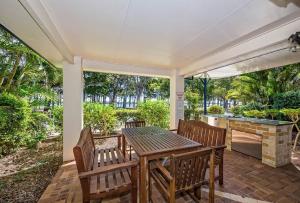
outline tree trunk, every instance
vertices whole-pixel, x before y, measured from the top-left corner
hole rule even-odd
[[[113,94],[110,102],[111,104],[115,104],[116,98],[116,92],[113,92]]]
[[[5,67],[2,71],[1,69],[0,76],[0,88],[2,86],[4,79],[4,77],[7,71],[6,72]],[[13,56],[11,56],[8,62],[8,64],[11,64],[13,60]]]
[[[123,96],[123,106],[122,104],[123,108],[126,108],[126,96]]]
[[[18,68],[19,62],[20,64],[21,54],[18,54],[16,57],[16,59],[12,70],[8,77],[7,81],[4,87],[4,91],[8,90],[10,87],[14,77]]]
[[[131,101],[132,97],[130,95],[129,97],[129,107],[131,107]]]

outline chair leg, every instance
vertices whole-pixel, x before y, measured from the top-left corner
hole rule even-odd
[[[83,203],[90,203],[90,201],[88,200],[83,200]]]
[[[117,145],[119,150],[121,150],[121,137],[118,137],[117,140]]]
[[[223,185],[223,157],[222,157],[219,164],[219,181],[218,179],[219,185]]]
[[[130,147],[129,152],[130,150],[129,155],[129,160],[132,160],[132,148],[130,144],[129,149]]]
[[[201,186],[194,189],[194,194],[196,198],[200,200],[201,198]]]
[[[151,177],[150,172],[149,174],[149,182],[148,186],[149,194],[149,201],[152,202],[153,202],[152,199],[152,190]],[[150,167],[149,170],[150,171]]]

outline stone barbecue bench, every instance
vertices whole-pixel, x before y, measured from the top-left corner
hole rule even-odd
[[[236,137],[232,135],[234,134],[245,138],[240,142],[247,142],[247,137],[253,136],[252,137],[257,140],[256,144],[250,143],[239,146],[243,154],[243,150],[241,147],[247,148],[252,144],[252,149],[259,157],[252,154],[252,156],[256,157],[262,160],[262,163],[273,167],[277,167],[285,165],[291,163],[291,158],[292,130],[292,122],[263,119],[245,118],[236,118],[223,116],[213,115],[205,115],[202,119],[211,125],[215,125],[220,127],[227,128],[226,144],[228,150],[236,150],[235,146],[237,146],[233,141]],[[247,151],[249,149],[243,149]]]

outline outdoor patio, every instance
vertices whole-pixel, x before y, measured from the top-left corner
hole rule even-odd
[[[215,202],[245,202],[249,203],[256,202],[275,202],[286,203],[299,202],[300,196],[300,154],[293,154],[292,160],[293,164],[290,164],[283,167],[275,168],[262,164],[260,160],[247,156],[237,152],[226,150],[224,164],[224,185],[220,186],[216,181],[215,185],[216,187],[215,196]],[[45,191],[40,200],[39,203],[58,202],[82,202],[82,198],[81,189],[75,162],[71,162],[65,163],[57,173],[52,182]],[[130,195],[128,194],[118,198],[103,200],[102,202],[112,203],[125,202],[130,202]],[[153,202],[166,202],[156,188],[153,191],[152,198]],[[184,194],[176,200],[178,202],[194,202],[187,194]],[[202,189],[202,197],[201,202],[208,202],[208,189],[204,186]]]
[[[218,131],[224,131],[224,137],[219,133],[206,133],[214,127],[201,125],[190,138],[187,134],[193,131],[186,130],[181,136],[179,132],[179,121],[190,120],[185,118],[186,104],[186,81],[197,79],[203,83],[203,114],[207,115],[207,84],[212,79],[221,79],[298,63],[300,58],[300,6],[299,1],[287,0],[250,1],[242,0],[221,1],[213,0],[199,1],[195,0],[187,1],[90,1],[76,0],[54,1],[5,0],[0,3],[0,24],[8,31],[52,65],[63,69],[63,110],[61,122],[63,138],[63,164],[38,202],[82,202],[82,187],[87,191],[83,194],[88,196],[92,187],[96,192],[91,194],[96,196],[100,194],[98,185],[101,176],[105,172],[111,176],[113,169],[121,173],[130,166],[132,175],[125,174],[130,183],[118,188],[136,191],[136,179],[139,179],[137,199],[142,203],[148,202],[148,180],[149,162],[169,156],[187,156],[188,161],[175,165],[176,158],[171,162],[173,171],[163,187],[168,188],[170,202],[174,202],[174,194],[186,189],[175,184],[176,172],[181,171],[182,185],[193,182],[195,191],[203,182],[205,171],[208,167],[213,168],[215,159],[218,166],[223,168],[223,152],[217,151],[226,147],[224,158],[224,183],[221,187],[216,180],[213,188],[213,169],[206,175],[211,177],[209,187],[203,185],[201,202],[274,202],[291,203],[300,201],[300,152],[292,152],[292,163],[289,162],[293,127],[299,123],[298,114],[295,122],[267,121],[232,118]],[[162,127],[158,133],[136,131],[125,134],[122,130],[122,156],[107,158],[111,152],[105,151],[94,149],[93,133],[98,132],[91,125],[84,122],[84,104],[85,71],[113,74],[165,78],[169,80],[167,104],[169,121],[167,126]],[[234,151],[234,137],[240,136],[258,137],[258,159]],[[129,164],[123,160],[127,144],[134,149],[139,162],[126,160]],[[131,196],[127,194],[120,197],[114,195],[115,199],[104,199],[103,203],[131,202]],[[155,202],[165,202],[153,181],[154,188],[151,199]],[[204,149],[192,153],[191,150],[209,147],[210,156],[202,158]],[[182,194],[177,202],[194,202],[187,194]],[[116,187],[110,187],[106,175],[106,193],[114,194]],[[19,55],[11,78],[16,74],[21,55]],[[242,94],[235,97],[234,102],[242,103]],[[143,121],[146,127],[158,127],[147,121]],[[88,135],[82,133],[83,127],[89,128]],[[107,94],[113,98],[117,96],[108,89]],[[207,145],[204,139],[217,141]],[[95,87],[103,88],[103,83],[96,83]],[[113,163],[117,168],[111,169],[108,163]],[[172,133],[167,129],[176,129],[178,133]],[[127,119],[123,124],[129,121],[138,122],[134,119]],[[174,167],[183,164],[183,170]],[[140,97],[151,100],[142,93]],[[97,199],[93,196],[84,200]],[[119,145],[112,153],[119,151]],[[80,183],[77,170],[80,170]],[[126,85],[119,85],[120,90]],[[220,118],[212,118],[214,122]],[[133,91],[134,96],[139,91]],[[212,192],[215,188],[215,198]],[[110,133],[101,133],[106,136]],[[110,182],[123,182],[115,180]],[[11,82],[6,82],[9,87]]]

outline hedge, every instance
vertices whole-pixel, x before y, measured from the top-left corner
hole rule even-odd
[[[107,135],[114,130],[117,121],[115,108],[111,106],[106,106],[102,104],[98,103],[85,103],[84,106],[84,125],[86,126],[90,126],[93,130],[93,131],[101,134],[102,135]]]
[[[293,108],[291,109],[300,108],[300,90],[297,91],[291,91],[283,93],[278,94],[273,97],[273,103],[272,107],[276,109]]]
[[[170,121],[169,118],[169,112],[170,112],[168,103],[167,103],[163,101],[155,101],[147,100],[147,101],[143,103],[139,103],[137,109],[141,116],[141,118],[145,120],[147,125],[156,126],[158,126],[162,128],[169,128]]]

